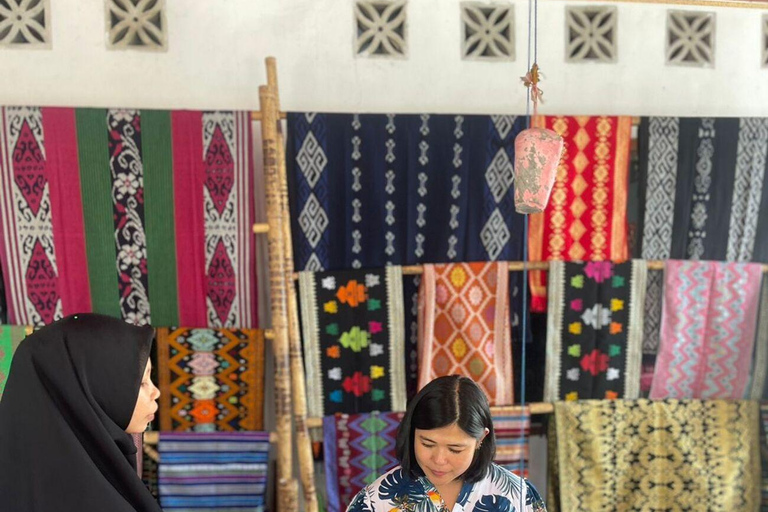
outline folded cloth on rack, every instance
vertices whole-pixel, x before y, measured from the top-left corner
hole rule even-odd
[[[628,257],[626,216],[631,126],[631,117],[555,117],[548,116],[534,118],[534,126],[553,130],[565,138],[565,146],[548,206],[543,213],[530,215],[529,257],[531,261],[559,260],[578,261],[625,261]],[[542,312],[547,310],[546,272],[533,270],[530,275],[532,298],[531,311]]]
[[[379,411],[404,411],[406,407],[402,270],[398,265],[379,269],[326,272],[300,272],[299,283],[305,364],[307,379],[307,403],[309,416],[319,417],[339,412],[352,413]]]
[[[768,148],[768,118],[697,118],[651,117],[642,119],[638,135],[638,142],[641,180],[645,181],[645,201],[642,231],[642,257],[646,259],[671,259],[724,260],[733,262],[768,261]],[[652,274],[649,283],[646,320],[645,351],[654,354],[658,347],[661,316],[661,276]]]
[[[17,107],[0,108],[4,129],[0,131],[0,152],[14,157],[0,161],[0,226],[8,236],[0,237],[0,257],[8,298],[9,321],[14,324],[44,325],[69,314],[93,311],[124,319],[135,324],[257,327],[256,308],[255,244],[252,232],[254,209],[250,115],[246,112],[207,112]]]
[[[527,406],[524,410],[514,413],[504,413],[500,412],[492,413],[492,417],[496,447],[495,463],[502,466],[520,476],[528,477],[530,427],[531,419],[530,410]],[[524,438],[520,436],[524,433]]]
[[[467,376],[476,382],[488,397],[491,405],[511,405],[513,401],[511,338],[509,322],[508,267],[505,263],[463,263],[436,265],[425,264],[419,291],[419,389],[439,376],[457,374]]]
[[[287,161],[295,266],[299,270],[339,270],[353,268],[378,268],[388,264],[401,265],[466,261],[517,261],[522,259],[524,217],[514,210],[514,138],[527,125],[525,116],[497,115],[429,115],[288,113]],[[417,321],[416,317],[419,276],[406,276],[404,280],[408,393],[414,395],[417,382]],[[522,325],[522,273],[512,273],[510,277],[511,321],[515,340]]]
[[[759,416],[758,403],[748,401],[653,401],[643,399],[635,401],[615,400],[592,400],[555,403],[556,462],[550,475],[555,495],[548,501],[548,509],[565,512],[613,510],[756,510],[760,501]]]
[[[404,413],[375,413],[337,414],[323,418],[324,456],[328,512],[343,512],[359,491],[398,464],[395,451],[396,434]]]
[[[164,431],[189,431],[202,432],[244,430],[258,430],[263,428],[264,378],[264,344],[263,331],[254,329],[218,329],[158,328],[157,333],[158,377],[161,392],[159,413],[160,429]]]
[[[557,261],[550,262],[548,295],[549,325],[547,340],[547,363],[545,377],[545,401],[552,402],[559,400],[638,398],[642,357],[643,309],[646,286],[647,264],[642,260],[633,260],[624,263],[600,262],[576,263]]]
[[[0,399],[2,395],[10,370],[13,355],[20,342],[31,332],[31,328],[20,326],[0,325]]]
[[[161,462],[159,466],[159,500],[164,510],[194,510],[204,512],[235,510],[246,512],[263,512],[266,508],[265,497],[266,493],[269,447],[269,432],[176,433],[172,432],[160,432],[158,446]]]
[[[757,264],[668,260],[665,264],[664,298],[660,346],[650,395],[652,399],[670,398],[739,399],[744,397],[750,374],[763,269]]]

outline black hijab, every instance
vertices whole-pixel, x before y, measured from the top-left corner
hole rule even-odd
[[[8,380],[0,405],[0,510],[11,512],[126,512],[161,511],[160,507],[136,474],[136,449],[129,434],[125,432],[133,414],[153,337],[153,328],[133,326],[114,318],[92,314],[81,314],[65,318],[41,329],[25,339],[14,354]]]

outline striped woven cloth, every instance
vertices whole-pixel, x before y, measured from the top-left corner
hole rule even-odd
[[[528,474],[529,446],[528,440],[530,436],[530,410],[526,407],[524,411],[516,414],[496,414],[492,415],[496,445],[496,454],[494,462],[519,475],[527,478]],[[525,434],[524,440],[521,436],[523,430]]]
[[[158,445],[160,457],[159,476],[159,493],[160,503],[164,510],[184,511],[251,512],[262,512],[265,508],[269,443],[269,432],[235,432],[199,433],[161,432]]]

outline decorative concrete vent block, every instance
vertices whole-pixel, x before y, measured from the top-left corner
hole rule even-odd
[[[158,51],[167,51],[167,28],[165,12],[165,0],[106,0],[107,45],[109,49],[128,49]]]
[[[764,14],[762,20],[762,63],[763,67],[768,67],[768,14]]]
[[[0,0],[0,47],[19,48],[50,48],[51,39],[50,22],[50,0]]]
[[[678,11],[670,10],[667,15],[666,46],[666,61],[667,65],[702,67],[715,67],[715,26],[716,16],[714,12],[691,11]]]
[[[591,62],[597,62],[612,63],[617,61],[617,21],[618,15],[616,6],[588,5],[590,6],[566,6],[566,62],[578,63]]]
[[[355,34],[354,51],[357,56],[376,57],[403,58],[407,57],[407,0],[355,0],[354,8],[355,20]]]
[[[468,60],[515,61],[515,26],[514,5],[507,4],[472,2],[461,2],[461,16],[462,58]]]

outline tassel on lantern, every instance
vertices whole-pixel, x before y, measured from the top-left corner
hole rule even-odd
[[[546,208],[554,183],[559,162],[564,146],[564,141],[561,136],[552,130],[540,128],[528,128],[517,135],[515,142],[515,206],[517,212],[526,214],[542,212]],[[538,88],[539,76],[538,65],[534,64],[529,73],[522,79],[525,86],[529,88],[534,109],[534,116],[537,116],[537,105],[542,95],[542,91]]]

